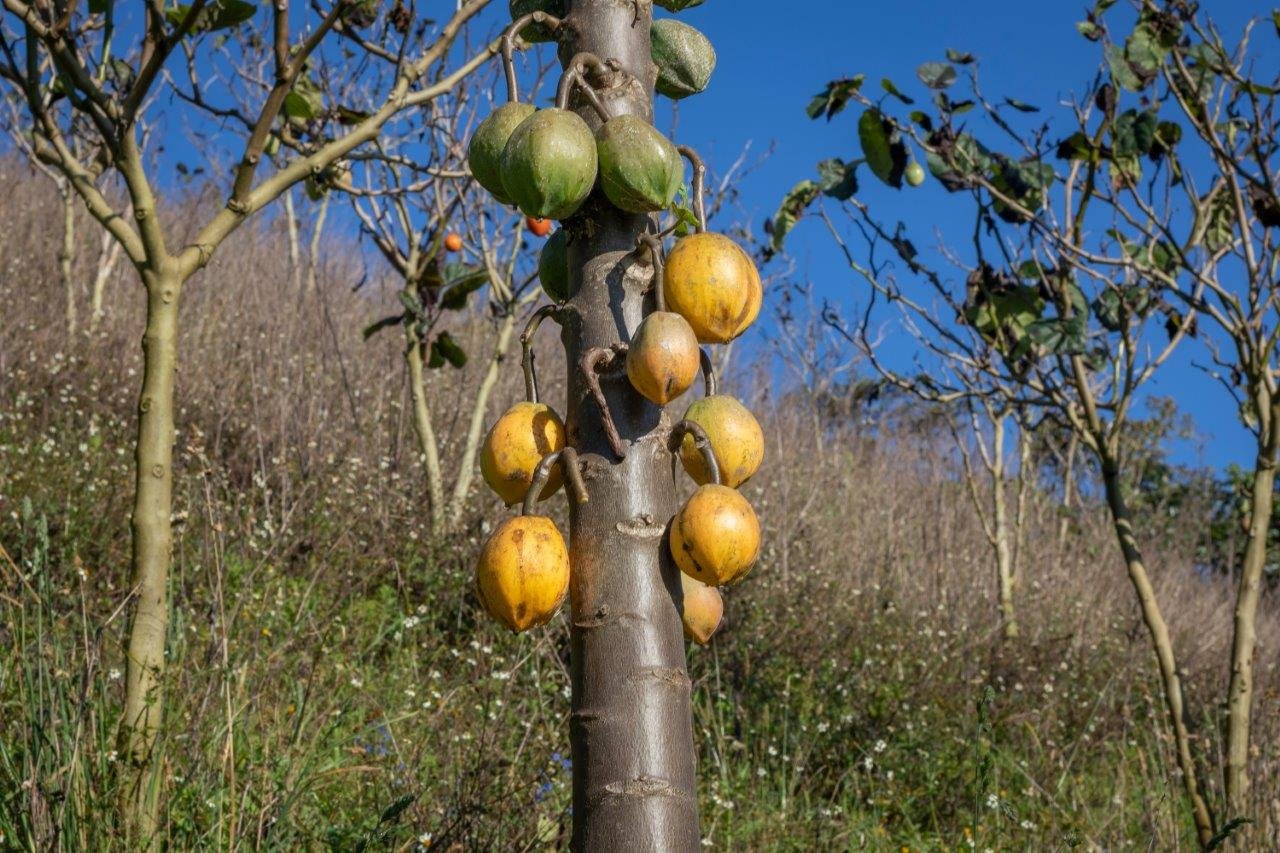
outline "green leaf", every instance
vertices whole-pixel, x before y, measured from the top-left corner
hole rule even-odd
[[[1172,152],[1182,139],[1183,131],[1180,124],[1170,121],[1162,121],[1157,124],[1153,137],[1152,144],[1149,150],[1149,155],[1152,160],[1159,161],[1164,155]]]
[[[1235,213],[1233,205],[1228,193],[1224,191],[1218,191],[1209,205],[1208,218],[1208,223],[1204,233],[1204,241],[1206,248],[1215,252],[1231,244],[1234,238],[1235,220]]]
[[[1136,157],[1148,153],[1151,149],[1154,142],[1158,123],[1154,112],[1130,109],[1116,117],[1112,130],[1113,153],[1118,158]]]
[[[1277,35],[1280,36],[1280,10],[1276,10],[1272,12],[1272,19]]]
[[[465,307],[469,295],[485,285],[489,279],[488,271],[483,267],[454,263],[450,263],[445,266],[444,276],[445,282],[439,304],[445,310],[460,310]]]
[[[844,109],[850,99],[862,86],[865,76],[860,74],[850,78],[844,78],[829,82],[823,91],[814,96],[806,108],[806,112],[811,119],[817,119],[825,114],[828,121],[835,115]]]
[[[456,369],[462,368],[467,363],[467,355],[460,345],[455,341],[447,331],[442,331],[436,337],[432,344],[432,361],[438,356]]]
[[[1056,150],[1056,156],[1061,159],[1068,160],[1079,160],[1095,164],[1101,162],[1101,152],[1094,146],[1090,137],[1082,131],[1078,131],[1059,143]]]
[[[410,316],[414,318],[421,318],[426,316],[426,312],[421,302],[415,294],[405,291],[401,291],[397,294],[400,301]]]
[[[890,186],[897,188],[901,187],[903,174],[909,159],[908,151],[896,131],[879,110],[873,108],[865,111],[859,119],[858,129],[860,142],[867,165],[878,178]]]
[[[323,97],[319,88],[310,78],[303,76],[296,80],[291,91],[287,94],[283,106],[283,113],[287,118],[305,121],[320,117],[323,112]]]
[[[687,185],[682,184],[669,209],[675,221],[674,235],[678,238],[683,237],[695,232],[699,224],[697,216],[690,204],[690,191]]]
[[[1107,44],[1104,48],[1104,54],[1114,83],[1119,87],[1134,92],[1141,91],[1145,85],[1142,79],[1134,71],[1129,64],[1122,47],[1114,44]]]
[[[1097,41],[1101,39],[1105,31],[1101,26],[1093,21],[1087,20],[1077,22],[1076,27],[1078,32],[1085,38],[1091,41]]]
[[[956,69],[948,63],[934,61],[924,63],[917,68],[917,76],[926,87],[939,90],[947,88],[956,82],[957,76]]]
[[[1085,316],[1077,315],[1068,319],[1056,318],[1044,318],[1031,323],[1027,328],[1027,334],[1031,340],[1053,353],[1061,355],[1081,355],[1087,350],[1087,326]]]
[[[355,125],[368,118],[371,114],[370,112],[348,108],[343,106],[339,106],[336,111],[336,116],[339,122],[344,125]]]
[[[1016,110],[1026,113],[1032,113],[1039,112],[1039,108],[1035,106],[1013,98],[1005,97],[1004,103]]]
[[[946,49],[946,56],[949,62],[961,65],[968,65],[977,61],[972,53],[957,51],[953,49]]]
[[[195,19],[188,32],[192,34],[200,34],[237,26],[251,19],[256,12],[257,7],[252,3],[245,0],[214,0],[197,11]],[[185,21],[192,7],[190,4],[178,4],[164,11],[166,19],[171,26],[178,27]]]
[[[859,162],[847,163],[837,157],[819,162],[818,169],[819,178],[818,184],[824,194],[842,201],[848,200],[857,192],[858,186],[856,176],[856,168]]]
[[[407,794],[400,797],[384,810],[380,817],[379,824],[386,823],[396,820],[417,798],[417,795]]]
[[[1095,300],[1092,307],[1094,315],[1098,318],[1099,323],[1107,330],[1113,332],[1121,331],[1125,327],[1127,314],[1119,291],[1112,288],[1106,288]]]
[[[781,251],[786,237],[805,210],[820,194],[820,188],[814,181],[806,180],[797,184],[786,194],[774,215],[765,228],[771,235],[771,251],[776,252]]]
[[[383,329],[399,325],[405,320],[407,315],[402,313],[397,315],[389,316],[381,319],[365,327],[362,331],[362,339],[367,340],[372,336]]]
[[[1046,163],[1035,161],[1021,163],[1002,157],[991,179],[993,186],[1023,208],[1034,213],[1044,206],[1047,190],[1052,184],[1055,178],[1052,166]],[[993,206],[998,216],[1007,222],[1018,223],[1025,220],[1024,214],[1015,207],[1009,205],[1000,199],[993,199]]]
[[[881,79],[881,86],[883,90],[906,105],[914,104],[914,100],[900,91],[890,79],[886,77]]]

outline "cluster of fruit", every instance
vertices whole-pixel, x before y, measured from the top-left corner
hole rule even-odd
[[[680,463],[699,487],[671,520],[666,541],[684,584],[683,613],[686,635],[705,644],[719,625],[724,606],[717,588],[741,578],[755,562],[761,540],[756,513],[737,489],[760,468],[764,436],[755,418],[737,399],[717,392],[701,343],[728,343],[743,333],[759,315],[763,294],[760,276],[749,255],[727,236],[707,232],[699,215],[698,231],[680,238],[664,261],[661,233],[641,236],[636,252],[648,252],[653,267],[656,309],[643,319],[626,345],[626,374],[635,391],[661,407],[687,393],[703,368],[707,395],[691,404],[673,432]],[[469,163],[475,180],[502,202],[514,204],[527,216],[562,220],[575,214],[596,186],[613,206],[633,214],[669,209],[684,178],[682,152],[695,164],[694,195],[701,194],[700,163],[688,149],[678,149],[642,116],[607,117],[594,135],[581,117],[567,109],[563,82],[557,107],[540,110],[514,101],[498,108],[477,129],[469,147]],[[550,620],[567,593],[571,570],[565,541],[551,519],[531,514],[534,504],[553,495],[568,476],[578,501],[586,498],[562,420],[550,406],[538,401],[531,379],[529,399],[504,412],[486,436],[480,457],[484,480],[509,506],[523,502],[523,513],[500,524],[481,550],[475,583],[485,610],[513,630],[522,631]],[[686,50],[689,33],[672,33],[670,21],[656,21],[653,28],[654,56],[659,68],[658,91],[677,98],[705,88],[715,58],[709,47]],[[538,263],[543,290],[557,303],[572,299],[566,229],[560,229],[546,242]],[[555,32],[525,16],[513,24],[527,40]],[[584,87],[581,72],[570,66],[565,78]]]

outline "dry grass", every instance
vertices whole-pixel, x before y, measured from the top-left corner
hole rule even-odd
[[[532,637],[510,638],[478,615],[468,579],[479,530],[503,511],[478,485],[460,535],[431,539],[396,334],[361,341],[360,329],[392,303],[386,287],[366,271],[357,250],[335,237],[311,294],[293,291],[281,232],[270,226],[238,234],[184,293],[177,446],[176,542],[165,785],[170,841],[175,848],[394,845],[518,849],[562,844],[567,823],[567,629],[562,619]],[[764,520],[766,548],[758,569],[728,596],[727,626],[708,650],[692,650],[705,836],[717,848],[768,849],[1041,849],[1071,846],[1192,849],[1149,649],[1104,513],[1095,505],[1076,514],[1065,548],[1057,548],[1058,511],[1048,491],[1033,492],[1018,601],[1025,637],[1010,647],[995,636],[994,568],[945,431],[910,407],[878,407],[836,418],[802,393],[744,375],[736,384],[770,436],[765,469],[744,489]],[[4,218],[0,262],[0,539],[15,565],[0,560],[0,646],[12,649],[0,672],[0,846],[110,846],[111,733],[118,704],[134,416],[142,300],[128,268],[111,283],[108,315],[98,333],[66,339],[56,278],[57,202],[42,180],[4,161],[0,192],[30,203]],[[1194,571],[1202,530],[1157,516],[1146,519],[1152,568],[1183,664],[1208,787],[1215,802],[1231,589]],[[1280,830],[1280,620],[1271,597],[1262,618],[1254,761],[1257,838],[1273,845]],[[448,460],[465,430],[465,405],[481,367],[433,373],[431,393]],[[563,396],[551,334],[542,367],[548,400]],[[490,324],[480,310],[459,320],[459,333],[479,343]],[[522,391],[513,366],[492,402],[498,411]],[[98,235],[81,239],[80,279],[90,277]]]

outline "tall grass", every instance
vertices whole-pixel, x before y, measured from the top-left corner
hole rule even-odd
[[[341,236],[318,274],[319,294],[291,293],[282,235],[269,226],[245,232],[192,284],[184,318],[175,471],[176,535],[162,784],[168,842],[173,849],[539,849],[568,843],[567,626],[562,617],[530,636],[512,637],[483,617],[470,590],[471,563],[483,533],[504,511],[481,486],[470,498],[463,534],[433,539],[395,336],[363,342],[359,330],[393,300]],[[1033,493],[1017,601],[1025,635],[1016,645],[999,641],[991,557],[944,430],[911,408],[846,412],[744,373],[732,384],[759,415],[769,440],[765,467],[744,489],[765,524],[765,554],[747,581],[727,592],[726,626],[708,649],[690,649],[705,844],[723,849],[927,849],[1194,848],[1145,639],[1102,508],[1088,504],[1074,515],[1066,548],[1057,548],[1058,508],[1048,489]],[[67,341],[53,266],[58,207],[40,181],[9,161],[0,166],[0,193],[32,203],[0,218],[0,491],[0,848],[113,849],[118,843],[111,817],[128,551],[127,524],[141,298],[127,269],[112,284],[109,313],[96,333]],[[1194,570],[1203,531],[1151,517],[1153,570],[1186,667],[1195,735],[1217,754],[1229,587]],[[1261,626],[1254,792],[1261,839],[1280,834],[1280,620],[1270,599]],[[469,368],[431,375],[442,435],[455,448],[466,425],[459,411],[478,378]],[[548,335],[542,373],[548,400],[560,399],[563,369]],[[482,309],[458,320],[458,335],[480,341],[489,325]],[[495,412],[522,393],[514,366],[496,396]],[[79,269],[87,278],[96,242],[86,233]]]

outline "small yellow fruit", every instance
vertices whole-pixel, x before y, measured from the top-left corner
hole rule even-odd
[[[688,322],[680,315],[672,312],[654,311],[643,320],[630,341],[626,359],[627,376],[638,392],[657,405],[664,405],[687,391],[696,379],[700,364],[700,353],[697,339]]]
[[[760,426],[749,410],[733,397],[726,395],[713,395],[693,402],[683,417],[699,425],[707,435],[720,472],[720,483],[731,488],[736,488],[746,481],[758,470],[764,455],[764,438]],[[680,456],[683,467],[693,480],[700,485],[711,482],[710,471],[692,436],[685,434],[680,449]]]
[[[495,529],[481,550],[476,573],[477,594],[487,613],[517,633],[546,623],[561,605],[567,593],[570,573],[568,551],[562,536],[551,519],[539,516],[518,516],[504,521]]]
[[[756,560],[760,543],[759,522],[751,506],[739,492],[727,486],[708,484],[699,487],[672,520],[668,545],[675,561],[682,572],[711,586],[719,586],[733,581],[746,574]]]
[[[690,577],[682,572],[682,619],[685,636],[701,645],[706,645],[720,626],[723,615],[723,599],[719,590]]]
[[[735,332],[735,338],[744,333],[757,319],[763,304],[763,285],[757,267],[752,263],[750,267],[752,274],[752,285],[749,295],[746,316]]]
[[[555,411],[545,404],[525,401],[515,404],[494,424],[483,442],[480,463],[485,481],[508,506],[523,501],[532,480],[534,470],[544,457],[565,447],[565,426]],[[563,479],[560,468],[556,465],[538,499],[545,500],[560,488]]]
[[[684,316],[702,343],[726,343],[742,332],[760,310],[755,301],[755,292],[759,285],[759,277],[750,258],[736,243],[722,235],[708,232],[689,235],[678,241],[667,258],[664,274],[664,293],[668,309]]]

